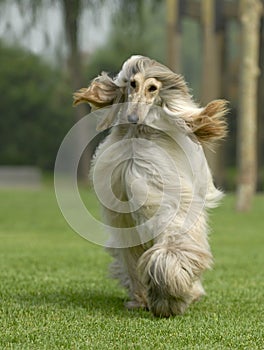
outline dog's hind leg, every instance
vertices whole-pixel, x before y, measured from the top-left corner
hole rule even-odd
[[[143,254],[139,262],[139,272],[147,291],[148,306],[155,316],[164,317],[183,313],[190,303],[198,299],[205,294],[200,281],[201,272],[210,267],[212,259],[208,245],[204,246],[192,239],[190,235],[186,234],[179,235],[175,234],[173,235],[162,235],[162,241],[158,242]]]

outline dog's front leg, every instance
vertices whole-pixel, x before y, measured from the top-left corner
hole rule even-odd
[[[125,307],[128,309],[143,308],[147,308],[147,298],[146,291],[138,275],[137,267],[140,257],[144,252],[143,246],[135,246],[133,247],[125,248],[121,249],[122,251],[122,260],[123,266],[127,272],[129,280],[129,285],[128,287],[130,300],[125,303]]]
[[[137,269],[138,262],[141,256],[145,251],[141,245],[127,248],[122,248],[108,249],[110,253],[115,259],[111,267],[111,274],[113,278],[116,278],[120,281],[121,285],[127,289],[129,294],[129,300],[124,304],[127,309],[143,308],[147,308],[147,298],[146,291],[139,277]]]
[[[166,232],[162,233],[156,243],[141,256],[138,267],[142,282],[144,284],[147,291],[148,307],[155,316],[164,317],[168,317],[172,315],[182,314],[191,302],[198,300],[201,296],[205,294],[200,281],[201,273],[206,269],[210,267],[212,260],[211,254],[207,242],[203,244],[193,239],[190,233],[177,234],[172,230],[176,228],[172,226]]]

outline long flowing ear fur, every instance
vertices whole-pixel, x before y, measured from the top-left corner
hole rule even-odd
[[[224,100],[215,100],[211,102],[197,114],[191,115],[186,122],[201,143],[210,143],[224,138],[227,134],[227,125],[225,117],[226,113],[228,112],[227,105],[228,102]]]
[[[93,80],[88,88],[83,88],[74,93],[73,96],[74,100],[73,105],[75,106],[81,103],[89,103],[93,110],[99,109],[113,104],[117,104],[123,102],[123,94],[121,90],[106,73],[103,72],[102,74]],[[116,116],[116,109],[110,108],[112,109],[107,110],[103,118],[99,122],[97,126],[97,130],[100,131],[104,130],[112,126]]]
[[[88,88],[83,88],[74,93],[73,96],[74,100],[73,105],[75,106],[81,103],[85,103],[85,102],[90,104],[92,108],[96,109],[104,107],[113,104],[118,97],[121,98],[120,94],[121,94],[120,88],[114,84],[113,80],[104,72],[102,74],[93,80]]]

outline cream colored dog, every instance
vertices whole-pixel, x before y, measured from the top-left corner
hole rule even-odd
[[[204,293],[201,281],[201,273],[212,266],[212,257],[207,239],[207,208],[215,207],[223,195],[214,186],[201,144],[210,143],[226,136],[226,123],[224,117],[226,110],[226,101],[218,100],[211,102],[204,108],[200,108],[193,102],[185,82],[182,77],[155,61],[143,56],[133,56],[127,60],[116,78],[112,79],[105,73],[94,79],[89,87],[80,90],[74,94],[75,104],[88,102],[94,110],[109,106],[103,114],[98,126],[101,130],[112,127],[110,133],[98,148],[93,163],[91,175],[96,192],[100,194],[103,210],[104,222],[108,224],[112,235],[109,249],[115,260],[112,266],[113,275],[128,289],[131,300],[125,305],[129,308],[143,307],[150,310],[154,315],[164,317],[183,313],[189,304],[199,299]]]

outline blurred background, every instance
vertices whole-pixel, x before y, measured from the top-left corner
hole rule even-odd
[[[213,99],[222,98],[230,100],[230,112],[228,116],[229,134],[225,142],[218,147],[215,153],[208,151],[207,155],[215,177],[216,184],[227,191],[237,191],[240,201],[246,208],[255,192],[264,190],[264,74],[264,32],[263,1],[259,0],[144,0],[73,0],[0,0],[0,186],[38,186],[44,179],[51,178],[58,149],[64,137],[74,123],[90,111],[85,105],[72,109],[72,92],[86,85],[103,70],[115,75],[125,60],[133,54],[146,55],[165,64],[175,71],[184,75],[196,102],[204,105]]]

